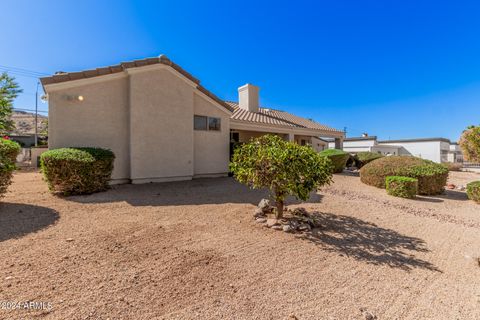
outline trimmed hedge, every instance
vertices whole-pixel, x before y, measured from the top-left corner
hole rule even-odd
[[[478,203],[480,203],[480,181],[475,181],[467,184],[467,195],[469,199],[474,201]]]
[[[385,188],[386,177],[391,176],[404,176],[418,179],[418,193],[422,195],[433,195],[443,193],[448,177],[448,169],[442,165],[431,161],[415,157],[405,156],[392,156],[381,158],[371,162],[360,169],[360,178],[363,183],[381,188]]]
[[[463,166],[461,163],[445,162],[446,163],[441,163],[450,171],[461,171],[461,170]]]
[[[0,138],[0,197],[3,197],[11,183],[13,172],[16,168],[15,164],[17,156],[21,149],[20,145],[13,141],[6,139]]]
[[[342,150],[336,149],[328,149],[320,152],[319,154],[326,157],[330,159],[334,167],[333,168],[333,173],[339,173],[343,172],[343,171],[346,166],[347,161],[350,157],[350,154]]]
[[[418,192],[418,179],[408,177],[396,176],[388,176],[386,179],[386,188],[387,194],[398,197],[407,198],[414,198]]]
[[[106,190],[113,170],[113,164],[115,157],[112,151],[106,149],[96,148],[63,148],[46,151],[40,156],[42,171],[47,182],[50,190],[55,193],[60,193],[64,195],[87,194]]]
[[[385,157],[381,154],[372,152],[358,152],[356,156],[357,162],[356,160],[356,165],[359,169],[365,165],[373,161]]]

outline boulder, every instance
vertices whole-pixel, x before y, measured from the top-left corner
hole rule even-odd
[[[267,227],[271,227],[275,226],[280,225],[280,224],[277,219],[267,219],[266,224]]]
[[[265,214],[263,210],[259,208],[256,208],[254,212],[254,217],[256,218],[261,217],[265,217]]]
[[[274,207],[272,206],[271,205],[269,200],[267,199],[263,199],[259,202],[258,207],[258,208],[262,210],[265,213],[269,213],[273,211]]]

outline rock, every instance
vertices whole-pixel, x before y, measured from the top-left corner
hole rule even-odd
[[[293,215],[302,216],[307,216],[308,214],[308,213],[305,208],[301,207],[297,208],[295,208],[292,213]]]
[[[374,320],[378,318],[374,315],[367,311],[364,313],[365,319],[366,320]]]
[[[6,280],[10,280],[14,278],[12,276],[8,276],[4,279]]]
[[[298,230],[301,231],[309,231],[311,230],[311,226],[310,225],[306,223],[303,223],[299,225]]]
[[[67,242],[71,242],[75,240],[72,238],[67,238],[66,240]]]
[[[278,225],[279,225],[279,223],[277,219],[267,219],[266,224],[267,227],[272,227]]]
[[[278,230],[283,230],[283,227],[280,225],[275,225],[271,227],[271,229]]]
[[[267,222],[267,219],[265,218],[258,218],[254,221],[257,223],[263,223]]]
[[[283,231],[289,233],[294,231],[294,227],[293,229],[292,226],[288,225],[284,225],[283,227]]]
[[[262,210],[265,213],[271,213],[273,211],[274,207],[271,205],[269,200],[267,199],[263,199],[259,202],[258,207],[258,208]]]
[[[254,217],[256,218],[261,217],[265,217],[265,214],[262,209],[258,208],[257,208],[254,213]]]
[[[449,183],[448,183],[446,187],[447,189],[452,190],[456,188],[455,184]]]
[[[460,185],[458,187],[457,185],[457,190],[464,191],[465,191],[466,188],[464,187],[466,186]]]

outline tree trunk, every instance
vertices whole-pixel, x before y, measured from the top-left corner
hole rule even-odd
[[[277,210],[276,217],[277,219],[281,219],[283,218],[284,202],[283,200],[276,200],[276,204]]]

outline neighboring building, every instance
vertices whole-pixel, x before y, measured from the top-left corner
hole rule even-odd
[[[56,148],[74,146],[94,146],[112,149],[116,156],[112,178],[114,183],[139,183],[163,181],[186,180],[198,177],[222,176],[227,174],[230,154],[230,145],[232,141],[242,142],[267,133],[277,134],[290,141],[313,146],[319,136],[332,137],[340,148],[344,136],[342,132],[303,118],[285,112],[259,107],[259,88],[248,84],[239,88],[239,103],[223,101],[200,85],[200,81],[164,56],[160,56],[87,71],[68,73],[60,73],[40,79],[49,98],[49,148]]]
[[[378,145],[383,145],[396,146],[400,147],[399,152],[400,155],[410,155],[434,161],[438,163],[447,162],[462,162],[463,158],[461,155],[461,151],[453,147],[453,152],[451,149],[452,143],[449,139],[443,138],[423,138],[419,139],[412,139],[392,140],[378,141]]]
[[[356,153],[366,151],[379,153],[385,155],[407,155],[419,157],[437,162],[463,162],[463,157],[460,149],[457,143],[453,143],[449,140],[444,138],[405,139],[399,140],[390,140],[378,141],[376,136],[369,136],[365,134],[360,137],[345,138],[343,142],[343,150],[352,153]],[[333,148],[333,143],[330,139],[329,144],[329,148]]]

